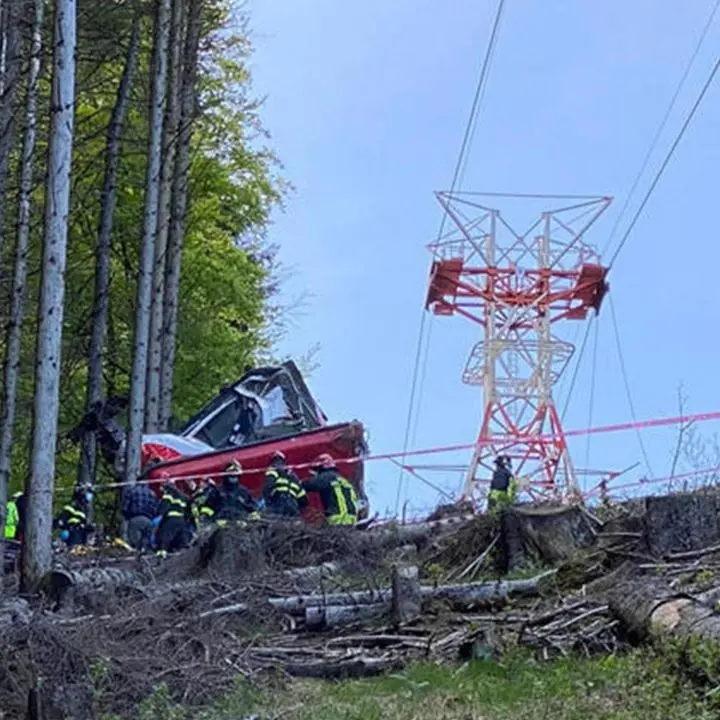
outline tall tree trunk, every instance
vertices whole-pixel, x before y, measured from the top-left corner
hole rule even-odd
[[[190,0],[184,51],[180,123],[177,154],[173,182],[171,216],[167,252],[164,297],[163,341],[162,348],[160,403],[160,423],[162,428],[167,428],[172,412],[173,380],[177,337],[180,278],[186,214],[191,141],[196,107],[196,84],[199,46],[202,28],[204,0]]]
[[[45,205],[45,231],[39,311],[34,404],[34,421],[23,561],[23,588],[27,591],[34,590],[44,574],[50,570],[52,559],[52,512],[59,401],[60,362],[64,311],[64,295],[74,118],[76,23],[76,0],[55,0],[54,45],[48,172]]]
[[[140,470],[142,432],[144,423],[145,390],[148,359],[148,347],[154,252],[158,220],[158,204],[163,133],[163,121],[167,72],[167,52],[170,16],[170,0],[157,0],[151,88],[150,125],[144,218],[144,230],[138,278],[134,343],[129,412],[129,423],[126,452],[126,476],[130,481],[136,480]]]
[[[20,363],[22,326],[25,313],[27,290],[27,265],[30,229],[31,195],[33,187],[33,166],[37,121],[37,98],[41,59],[44,0],[33,0],[34,15],[26,97],[25,124],[21,160],[18,205],[18,215],[13,284],[9,324],[7,330],[4,366],[4,380],[0,429],[0,538],[4,538],[4,528],[16,406],[17,386]]]
[[[5,221],[7,201],[7,187],[10,168],[10,156],[13,144],[15,131],[15,119],[17,111],[17,95],[22,69],[22,39],[21,26],[25,19],[24,12],[29,8],[24,0],[4,0],[3,5],[3,20],[4,34],[2,88],[0,95],[0,254],[3,250],[5,242]]]
[[[117,196],[117,178],[121,136],[128,108],[130,93],[138,61],[141,16],[138,12],[133,19],[132,29],[123,72],[118,86],[116,98],[107,133],[104,178],[102,191],[96,255],[95,288],[92,329],[89,356],[87,391],[87,410],[95,402],[102,399],[103,381],[103,360],[108,321],[108,298],[110,279],[111,240]],[[82,438],[81,455],[78,470],[78,484],[86,484],[95,480],[96,440],[94,432],[86,432]]]
[[[153,433],[159,430],[160,383],[162,356],[163,326],[163,311],[166,256],[170,218],[172,185],[175,165],[178,129],[180,122],[180,75],[181,49],[183,37],[183,0],[173,0],[170,40],[169,65],[167,92],[167,106],[164,127],[162,172],[160,184],[158,226],[158,230],[155,248],[155,258],[152,295],[152,307],[150,323],[150,346],[146,393],[145,426],[146,432]]]

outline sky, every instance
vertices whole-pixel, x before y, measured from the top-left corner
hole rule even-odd
[[[261,117],[294,191],[270,228],[270,238],[281,245],[281,260],[293,272],[284,289],[288,300],[309,292],[280,350],[296,357],[320,342],[319,364],[308,382],[331,421],[362,419],[374,454],[403,451],[415,355],[431,257],[425,246],[436,236],[443,215],[433,193],[450,186],[496,7],[494,0],[248,0],[255,51],[251,64],[255,94],[266,97]],[[603,248],[716,0],[608,0],[594,3],[571,0],[507,0],[481,111],[460,189],[489,192],[610,195],[616,199],[585,239]],[[682,385],[685,413],[720,410],[718,307],[720,256],[715,208],[720,184],[720,81],[718,77],[613,266],[609,279],[633,407],[638,420],[678,414],[678,392]],[[434,317],[433,321],[410,448],[425,448],[473,442],[482,417],[482,392],[460,381],[472,345],[482,339],[481,328],[459,317]],[[623,380],[610,309],[606,301],[598,318],[595,380],[592,372],[595,331],[591,332],[565,419],[567,429],[626,422],[633,417]],[[647,470],[636,431],[570,440],[575,466],[617,471],[640,461],[621,481],[670,475],[678,428],[641,431],[651,468]],[[713,65],[720,38],[719,12],[610,251],[616,246]],[[366,463],[367,486],[373,511],[395,513],[399,470],[386,460]],[[439,493],[407,475],[400,496],[410,515],[436,504]],[[455,493],[462,481],[459,472],[425,471],[425,478]],[[709,448],[716,425],[706,422],[692,430]],[[709,464],[699,451],[681,459],[680,469]],[[556,403],[564,407],[571,367],[556,388]],[[467,452],[435,458],[445,464],[467,464]],[[582,339],[584,326],[571,323],[566,337]]]

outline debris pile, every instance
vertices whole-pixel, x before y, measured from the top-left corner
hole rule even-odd
[[[525,646],[542,658],[615,653],[655,630],[720,638],[720,616],[713,610],[720,596],[720,536],[711,547],[675,547],[661,555],[654,554],[647,516],[616,510],[598,517],[580,508],[517,508],[494,516],[457,519],[449,514],[423,524],[363,530],[320,528],[288,522],[261,522],[244,529],[227,528],[210,532],[194,547],[163,560],[146,556],[89,555],[67,558],[47,576],[42,597],[24,600],[8,592],[0,605],[0,622],[5,641],[0,649],[0,702],[13,716],[24,717],[29,695],[42,694],[47,705],[75,707],[74,713],[57,717],[96,717],[79,710],[91,700],[99,711],[131,718],[138,703],[163,683],[178,701],[189,706],[205,704],[223,694],[239,675],[253,681],[269,674],[324,678],[357,677],[392,671],[418,659],[461,662],[477,658],[499,658],[511,647]],[[707,532],[679,542],[689,544],[711,541]],[[680,498],[677,507],[694,507],[693,502]],[[500,576],[507,564],[515,569],[510,575]]]

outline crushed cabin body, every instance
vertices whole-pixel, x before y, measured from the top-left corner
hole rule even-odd
[[[243,467],[242,482],[256,498],[261,498],[266,469],[274,452],[282,451],[300,479],[310,476],[310,464],[320,453],[330,453],[336,461],[339,472],[354,485],[362,501],[361,519],[368,515],[367,498],[364,485],[364,457],[369,453],[364,426],[358,420],[331,425],[316,402],[295,363],[288,361],[276,366],[249,369],[237,382],[225,387],[176,433],[146,434],[142,440],[142,476],[158,494],[163,482],[170,478],[176,479],[180,490],[189,491],[186,479],[201,485],[212,477],[216,483],[231,460],[237,460]],[[94,429],[109,461],[113,464],[119,476],[123,472],[125,436],[115,420],[117,402],[110,413],[101,407],[85,416],[75,432],[83,428]],[[302,517],[309,522],[321,522],[324,513],[317,493],[309,493],[309,505]]]

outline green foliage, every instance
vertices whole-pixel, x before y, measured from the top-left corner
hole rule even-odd
[[[269,317],[270,273],[264,235],[272,209],[281,202],[286,188],[277,174],[278,162],[260,141],[264,137],[250,93],[247,60],[250,48],[243,28],[233,30],[225,23],[229,13],[228,1],[214,2],[205,24],[199,83],[199,108],[191,154],[188,215],[181,289],[174,414],[186,418],[217,392],[219,385],[236,379],[266,346],[265,330]],[[135,4],[103,0],[82,4],[79,13],[76,130],[66,284],[65,330],[62,363],[60,438],[58,450],[57,486],[62,490],[74,482],[78,451],[62,437],[83,415],[94,288],[95,250],[104,169],[106,134],[124,64]],[[149,64],[151,45],[151,18],[143,18],[140,60],[122,140],[112,250],[110,309],[105,374],[108,395],[128,391],[138,258],[141,238],[147,156]],[[41,89],[31,252],[31,271],[11,483],[16,488],[25,480],[32,414],[35,319],[39,291],[43,208],[43,178],[47,146],[49,105],[49,67],[45,68]],[[14,204],[10,201],[6,249],[2,267],[8,278],[14,234]],[[9,302],[2,303],[5,323]]]

